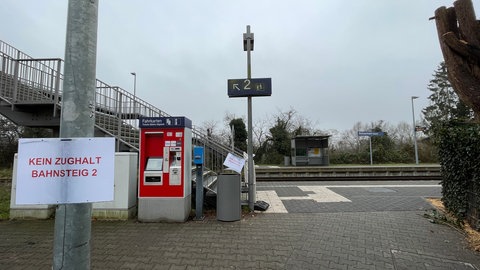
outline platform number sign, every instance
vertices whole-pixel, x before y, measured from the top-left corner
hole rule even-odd
[[[271,78],[253,78],[251,79],[229,79],[227,89],[228,87],[228,97],[238,97],[261,96],[271,96],[272,93]]]

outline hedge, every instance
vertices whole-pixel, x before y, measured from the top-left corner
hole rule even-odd
[[[480,229],[480,214],[479,216],[480,205],[480,125],[469,123],[449,122],[440,127],[437,133],[438,142],[439,160],[442,167],[442,200],[446,208],[452,213],[461,221],[465,220],[471,224],[474,229]]]

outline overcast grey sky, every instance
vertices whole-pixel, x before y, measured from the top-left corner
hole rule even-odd
[[[352,128],[355,123],[383,120],[394,125],[402,121],[410,123],[412,118],[410,96],[420,96],[415,102],[416,118],[420,118],[420,110],[429,104],[427,85],[442,58],[434,21],[428,20],[439,6],[452,6],[454,0],[264,0],[260,1],[246,0],[161,0],[100,0],[97,57],[97,77],[108,84],[118,86],[133,92],[133,77],[130,72],[137,72],[137,95],[143,99],[172,115],[183,115],[193,120],[195,126],[207,121],[218,121],[221,126],[226,113],[234,114],[238,117],[246,117],[247,105],[246,98],[227,98],[227,79],[246,78],[246,54],[243,50],[242,37],[248,24],[255,35],[255,48],[252,54],[252,78],[272,77],[272,96],[253,98],[253,121],[293,108],[323,130],[336,129],[340,131]],[[0,39],[34,57],[64,57],[68,0],[2,0],[0,15],[2,22]],[[479,13],[480,7],[478,1],[474,6]]]

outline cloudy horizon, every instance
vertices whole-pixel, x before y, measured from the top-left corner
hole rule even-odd
[[[99,2],[97,58],[97,79],[133,92],[133,71],[137,74],[137,96],[172,115],[185,115],[198,126],[214,121],[222,125],[226,113],[246,118],[247,98],[227,98],[227,79],[246,78],[246,54],[243,50],[242,36],[249,24],[255,36],[255,47],[252,53],[252,78],[272,78],[272,96],[253,98],[253,121],[293,108],[302,116],[310,120],[320,130],[349,130],[358,122],[368,123],[382,120],[393,125],[403,122],[411,123],[411,96],[420,96],[415,101],[415,118],[420,119],[422,109],[429,105],[427,86],[442,59],[434,21],[428,21],[439,6],[452,6],[453,1],[416,1],[332,0],[318,1],[314,0],[290,1],[283,0],[253,1],[230,1],[212,0],[200,1],[104,0]],[[1,40],[36,58],[53,57],[64,58],[65,36],[68,1],[48,0],[4,0],[0,14],[8,26],[2,29]],[[473,5],[479,10],[478,2]]]

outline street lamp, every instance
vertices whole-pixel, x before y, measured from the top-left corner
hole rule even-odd
[[[134,72],[129,73],[134,76],[134,98],[136,95],[136,73]]]
[[[414,103],[414,99],[420,98],[417,96],[412,96],[411,98],[412,108],[413,126],[414,143],[415,157],[415,161],[417,166],[419,164],[418,155],[418,148],[417,144],[416,127],[415,120]]]
[[[133,108],[133,113],[136,113],[136,72],[131,72],[130,74],[134,76],[134,94],[133,103],[134,101]]]

